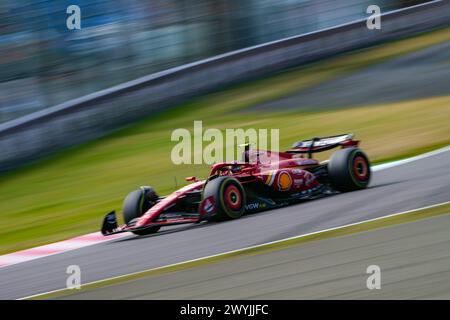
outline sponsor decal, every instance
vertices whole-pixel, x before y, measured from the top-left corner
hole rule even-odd
[[[215,209],[214,204],[214,199],[211,195],[211,197],[209,197],[202,202],[201,207],[200,214],[210,214],[214,213]]]
[[[280,191],[285,191],[289,190],[292,185],[292,179],[290,175],[287,171],[281,171],[278,176],[278,187]]]
[[[270,186],[272,186],[273,182],[274,182],[276,173],[274,175],[274,171],[269,171],[268,176],[265,183],[266,184]]]
[[[209,213],[213,210],[213,203],[209,200],[211,199],[207,199],[205,202],[204,207],[205,211]]]
[[[249,210],[254,210],[259,209],[260,205],[260,203],[253,203],[246,205],[246,209]]]
[[[305,185],[308,186],[313,182],[315,181],[315,176],[309,172],[305,171]]]

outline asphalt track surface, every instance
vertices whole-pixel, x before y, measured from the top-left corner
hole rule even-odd
[[[323,82],[314,86],[290,94],[284,98],[280,98],[250,107],[248,110],[291,110],[314,111],[357,106],[374,105],[426,98],[437,96],[446,96],[450,94],[450,42],[445,42],[418,51],[355,71],[343,76]]]
[[[369,189],[337,195],[292,206],[251,215],[234,221],[181,227],[154,235],[143,237],[132,236],[112,241],[6,267],[0,269],[0,299],[14,299],[59,289],[66,287],[67,271],[68,265],[78,265],[81,269],[81,281],[85,283],[216,254],[334,227],[448,201],[450,197],[450,151],[427,158],[384,170],[375,172]]]
[[[227,259],[218,263],[204,265],[176,272],[145,277],[115,285],[102,287],[61,297],[63,299],[195,299],[203,300],[212,299],[388,299],[450,299],[450,218],[450,214],[440,216],[377,230],[293,246],[283,249],[236,259]],[[380,266],[381,286],[379,290],[368,290],[366,283],[369,276],[366,269],[372,265]]]

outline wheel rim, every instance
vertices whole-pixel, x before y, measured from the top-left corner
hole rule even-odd
[[[241,208],[242,201],[242,197],[240,191],[236,186],[232,185],[229,185],[225,190],[224,196],[225,204],[227,207],[233,211],[239,211]]]
[[[367,162],[365,158],[361,156],[357,156],[354,160],[353,165],[353,172],[355,176],[358,180],[363,181],[367,180],[369,175],[369,170]]]

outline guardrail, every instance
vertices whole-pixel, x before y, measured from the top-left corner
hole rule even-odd
[[[382,30],[368,30],[365,19],[314,32],[284,39],[240,50],[153,74],[28,115],[0,125],[0,171],[9,170],[66,147],[74,145],[104,136],[126,124],[152,114],[172,105],[181,103],[190,98],[230,84],[256,78],[287,68],[401,36],[434,28],[450,23],[450,0],[437,0],[431,2],[382,14]]]

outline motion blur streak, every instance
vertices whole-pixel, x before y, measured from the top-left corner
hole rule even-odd
[[[100,0],[81,0],[69,2],[61,0],[23,1],[3,0],[0,4],[0,123],[4,121],[154,72],[222,53],[286,37],[317,30],[366,17],[365,9],[371,4],[378,4],[384,12],[427,1],[402,0],[271,0],[262,2],[254,0],[138,0],[130,1]],[[68,30],[66,26],[66,9],[69,4],[77,4],[81,9],[81,30]]]
[[[444,152],[431,157],[373,173],[372,186],[368,189],[352,193],[346,193],[284,208],[244,217],[227,223],[207,224],[202,226],[183,228],[144,237],[128,237],[111,242],[78,249],[45,258],[14,265],[0,269],[0,281],[7,290],[0,290],[0,299],[15,299],[40,293],[60,289],[66,280],[63,270],[69,265],[79,265],[83,273],[83,283],[86,283],[198,258],[278,240],[316,231],[376,218],[388,214],[424,207],[449,201],[450,195],[449,183],[450,173],[446,168],[450,157],[450,152]]]
[[[66,240],[42,246],[20,251],[0,256],[0,268],[7,266],[40,258],[43,258],[51,255],[60,253],[102,243],[105,242],[129,236],[130,235],[125,233],[113,235],[105,238],[100,232],[96,232]],[[373,166],[372,169],[374,172],[390,168],[436,155],[441,153],[450,151],[450,146],[448,147],[437,150],[421,155],[406,159],[391,162],[379,165]]]
[[[0,268],[11,265],[49,256],[55,254],[61,253],[109,241],[127,236],[126,234],[119,234],[106,238],[99,232],[95,232],[77,237],[71,239],[50,244],[16,252],[0,256]]]

